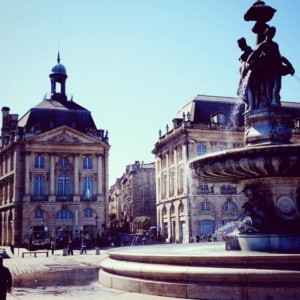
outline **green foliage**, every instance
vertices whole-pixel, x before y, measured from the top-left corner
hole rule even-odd
[[[151,221],[150,217],[146,216],[137,216],[139,217],[135,217],[134,222],[137,223],[138,227],[138,229],[142,229],[146,230],[149,229]]]

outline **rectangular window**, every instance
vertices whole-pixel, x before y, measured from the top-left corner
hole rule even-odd
[[[183,192],[183,186],[184,174],[184,170],[182,166],[181,165],[178,169],[177,174],[178,178],[177,176],[177,192],[178,194],[182,194]]]
[[[70,176],[66,173],[60,173],[57,180],[57,195],[60,196],[70,196],[71,194],[71,185]]]
[[[92,170],[93,168],[93,161],[92,157],[84,157],[83,160],[83,170]]]
[[[183,157],[183,156],[182,153],[183,155],[182,150],[182,146],[179,146],[177,149],[177,161],[181,161]]]
[[[173,169],[171,169],[169,173],[169,196],[172,197],[174,196],[174,192],[175,180],[175,170]]]
[[[162,183],[161,191],[162,193],[161,198],[164,199],[166,198],[167,182],[167,175],[165,171],[163,174],[162,172],[162,180],[161,185]]]
[[[91,198],[93,195],[93,177],[89,176],[91,177],[84,177],[82,178],[83,190],[83,196],[88,197],[86,198]]]
[[[45,194],[45,177],[43,176],[34,176],[34,195],[37,196],[44,196]]]
[[[44,169],[45,167],[45,157],[43,156],[35,156],[34,168],[35,167],[37,169]]]
[[[200,155],[205,155],[207,153],[207,149],[206,145],[197,145],[197,154]]]

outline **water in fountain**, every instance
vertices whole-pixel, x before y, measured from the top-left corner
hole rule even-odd
[[[237,221],[231,221],[220,227],[216,230],[214,235],[216,236],[217,240],[221,241],[225,239],[225,235],[232,234],[238,234],[238,226]]]
[[[234,139],[234,135],[232,133],[232,132],[236,132],[241,126],[241,120],[239,120],[240,116],[242,116],[242,112],[244,109],[244,104],[242,103],[238,103],[233,105],[229,115],[228,122],[226,125],[226,130],[225,132],[227,145],[227,149],[234,148],[234,143],[238,142]]]

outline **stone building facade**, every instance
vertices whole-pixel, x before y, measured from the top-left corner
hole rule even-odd
[[[241,189],[237,184],[227,183],[220,184],[205,182],[200,182],[192,178],[189,168],[189,161],[198,156],[210,153],[244,146],[244,105],[241,99],[198,95],[178,112],[177,116],[173,120],[173,126],[171,130],[167,125],[165,134],[159,133],[159,139],[152,151],[156,158],[156,192],[157,218],[161,233],[164,239],[169,242],[188,242],[198,234],[211,235],[220,227],[236,219],[242,211],[242,207],[246,199],[241,193]],[[300,142],[299,127],[300,105],[296,103],[282,103],[291,115],[291,125],[294,129],[293,142]]]
[[[109,193],[109,214],[111,223],[110,225],[111,229],[116,227],[121,228],[125,231],[133,233],[139,228],[135,221],[137,217],[145,216],[150,218],[150,226],[156,226],[156,195],[155,172],[155,163],[150,163],[146,164],[142,162],[136,161],[135,163],[127,166],[126,171],[120,179],[119,177],[111,187]]]
[[[108,201],[108,160],[110,148],[107,131],[97,129],[90,112],[73,101],[73,98],[66,94],[66,85],[67,73],[58,56],[57,64],[53,67],[49,76],[51,84],[51,94],[46,94],[43,100],[19,119],[17,114],[10,114],[9,107],[2,107],[2,120],[0,156],[0,244],[5,245],[12,244],[16,246],[23,245],[25,236],[29,234],[34,226],[42,226],[46,237],[50,235],[56,238],[63,236],[79,240],[80,236],[84,235],[89,239],[96,238],[97,233],[101,233],[107,224]]]

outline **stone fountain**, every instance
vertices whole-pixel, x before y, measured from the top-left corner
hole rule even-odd
[[[291,143],[291,121],[290,117],[281,106],[280,99],[281,78],[286,74],[294,75],[294,70],[290,62],[280,53],[278,44],[273,41],[276,29],[267,24],[272,18],[276,10],[261,1],[257,1],[245,14],[245,21],[256,21],[252,30],[257,36],[257,45],[253,51],[244,38],[237,40],[242,52],[240,58],[241,65],[240,70],[241,75],[237,94],[246,102],[245,121],[245,144],[244,148],[215,153],[198,158],[192,161],[190,165],[194,177],[210,182],[234,182],[240,184],[248,200],[244,206],[244,213],[240,216],[238,240],[242,250],[269,251],[300,251],[300,145]]]
[[[300,299],[300,144],[291,144],[291,127],[289,115],[281,106],[280,93],[282,75],[295,74],[292,65],[280,54],[278,45],[273,41],[275,29],[267,24],[272,18],[276,10],[266,5],[261,1],[256,1],[244,16],[246,21],[256,21],[252,31],[257,35],[257,44],[254,50],[248,46],[244,38],[237,40],[242,52],[240,58],[240,80],[238,94],[246,103],[245,116],[245,144],[243,148],[213,153],[199,157],[190,162],[190,168],[195,178],[209,182],[234,182],[242,185],[244,194],[248,199],[244,206],[244,211],[240,217],[237,238],[242,251],[226,251],[223,242],[200,246],[196,244],[159,245],[136,247],[125,247],[107,251],[109,257],[101,262],[99,274],[99,282],[108,287],[138,293],[190,299],[256,299]]]

